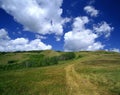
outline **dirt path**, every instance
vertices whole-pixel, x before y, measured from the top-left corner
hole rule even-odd
[[[66,72],[66,76],[67,84],[69,92],[69,95],[80,95],[79,89],[79,85],[78,85],[74,76],[75,75],[74,72],[75,74],[73,67],[73,65],[69,65],[65,68]]]
[[[80,76],[75,70],[74,68],[74,64],[69,64],[71,65],[66,66],[65,71],[66,69],[66,79],[67,85],[68,89],[67,87],[69,94],[67,95],[100,95],[97,91],[97,87],[91,83],[88,79],[85,79],[81,77]]]

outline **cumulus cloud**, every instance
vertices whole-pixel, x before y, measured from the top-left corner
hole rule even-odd
[[[80,31],[85,30],[85,24],[89,22],[89,20],[87,16],[81,16],[83,17],[78,17],[74,18],[73,29],[75,31]]]
[[[6,51],[4,52],[11,51],[23,51],[38,50],[43,50],[50,49],[53,47],[51,45],[47,45],[40,41],[42,40],[38,39],[37,39],[30,41],[28,39],[24,38],[18,38],[14,39],[14,40],[9,37],[7,31],[4,29],[0,29],[0,51]]]
[[[112,49],[109,50],[115,52],[120,52],[120,49],[116,48],[112,48]]]
[[[48,34],[53,34],[57,35],[55,37],[57,41],[60,41],[61,35],[63,35],[63,27],[65,24],[66,23],[71,21],[72,19],[65,17],[67,18],[62,18],[62,16],[61,16],[63,11],[61,7],[63,2],[63,0],[17,0],[0,0],[0,8],[4,9],[6,12],[12,16],[13,16],[14,20],[23,25],[24,30],[34,32],[37,34],[35,39],[31,41],[30,40],[25,38],[21,38],[11,39],[8,35],[7,31],[4,29],[0,29],[0,42],[1,40],[0,47],[0,51],[21,51],[36,50],[40,50],[51,49],[52,47],[51,45],[47,45],[40,40],[42,39],[46,39],[45,35]],[[87,29],[86,26],[90,21],[88,17],[86,16],[80,16],[82,17],[77,17],[73,18],[72,30],[65,33],[64,38],[64,47],[65,51],[71,51],[90,50],[96,50],[103,49],[104,45],[101,42],[97,41],[95,40],[102,35],[105,35],[105,37],[109,37],[111,32],[114,29],[110,25],[105,22],[93,26],[93,30],[91,29]],[[98,9],[97,11],[93,6],[88,6],[84,7],[84,9],[89,15],[93,17],[97,17],[99,13]]]
[[[82,17],[78,17],[74,18],[73,24],[72,26],[72,30],[67,32],[66,34],[65,32],[64,39],[64,43],[65,41],[64,47],[65,51],[77,51],[86,50],[91,51],[103,49],[106,46],[101,43],[102,42],[96,41],[99,37],[103,35],[107,38],[110,36],[111,32],[114,28],[110,26],[107,22],[104,21],[104,22],[97,24],[99,25],[95,25],[94,24],[93,29],[90,29],[86,28],[86,24],[90,23],[90,21],[88,17],[86,16],[80,16]]]
[[[91,16],[94,17],[96,17],[99,13],[98,9],[97,11],[93,6],[85,6],[84,9],[86,12],[87,13]]]
[[[91,51],[93,51],[101,49],[103,49],[105,45],[102,45],[101,42],[95,42],[91,45],[87,47],[89,48],[86,50]]]
[[[0,29],[0,40],[9,40],[10,39],[8,35],[8,34],[5,29]]]
[[[47,37],[37,34],[34,36],[38,39],[47,39]]]
[[[97,25],[93,27],[94,31],[99,35],[103,35],[104,34],[106,38],[110,36],[111,33],[114,28],[110,26],[107,22],[103,21],[105,22],[100,23]]]
[[[64,23],[64,19],[61,16],[62,12],[62,8],[60,8],[62,4],[63,1],[61,0],[51,0],[53,1],[49,0],[0,0],[0,7],[6,11],[6,12],[14,17],[15,21],[16,21],[23,25],[24,26],[24,30],[32,31],[33,33],[33,31],[40,34],[49,34],[54,33],[56,35],[62,35],[63,33],[63,28],[62,24]]]
[[[103,48],[105,46],[100,43],[101,42],[96,42],[96,40],[98,37],[98,35],[92,32],[94,31],[91,30],[86,28],[85,25],[85,23],[86,25],[89,21],[88,17],[84,16],[82,17],[76,17],[74,20],[73,27],[72,31],[70,31],[66,33],[65,32],[64,38],[65,46],[64,44],[65,51],[74,51],[89,50],[98,50]]]

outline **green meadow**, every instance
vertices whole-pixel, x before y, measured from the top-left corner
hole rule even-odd
[[[1,52],[0,55],[0,95],[120,95],[120,53],[101,51],[97,51],[91,52],[87,51],[75,52],[63,52],[57,51],[47,50],[45,51],[40,51],[18,52]]]

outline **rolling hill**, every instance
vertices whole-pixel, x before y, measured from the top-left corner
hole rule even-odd
[[[91,52],[87,51],[75,52],[63,52],[57,51],[48,50],[44,51],[39,51],[17,52],[1,52],[0,55],[0,94],[3,95],[120,95],[120,53],[101,51],[97,51]]]

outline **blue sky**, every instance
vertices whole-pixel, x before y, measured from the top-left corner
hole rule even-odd
[[[19,51],[40,50],[44,50],[49,49],[67,51],[78,51],[87,50],[91,51],[100,50],[106,50],[120,52],[120,36],[119,38],[120,32],[119,33],[120,27],[120,1],[118,0],[64,0],[12,0],[0,0],[0,51]]]

